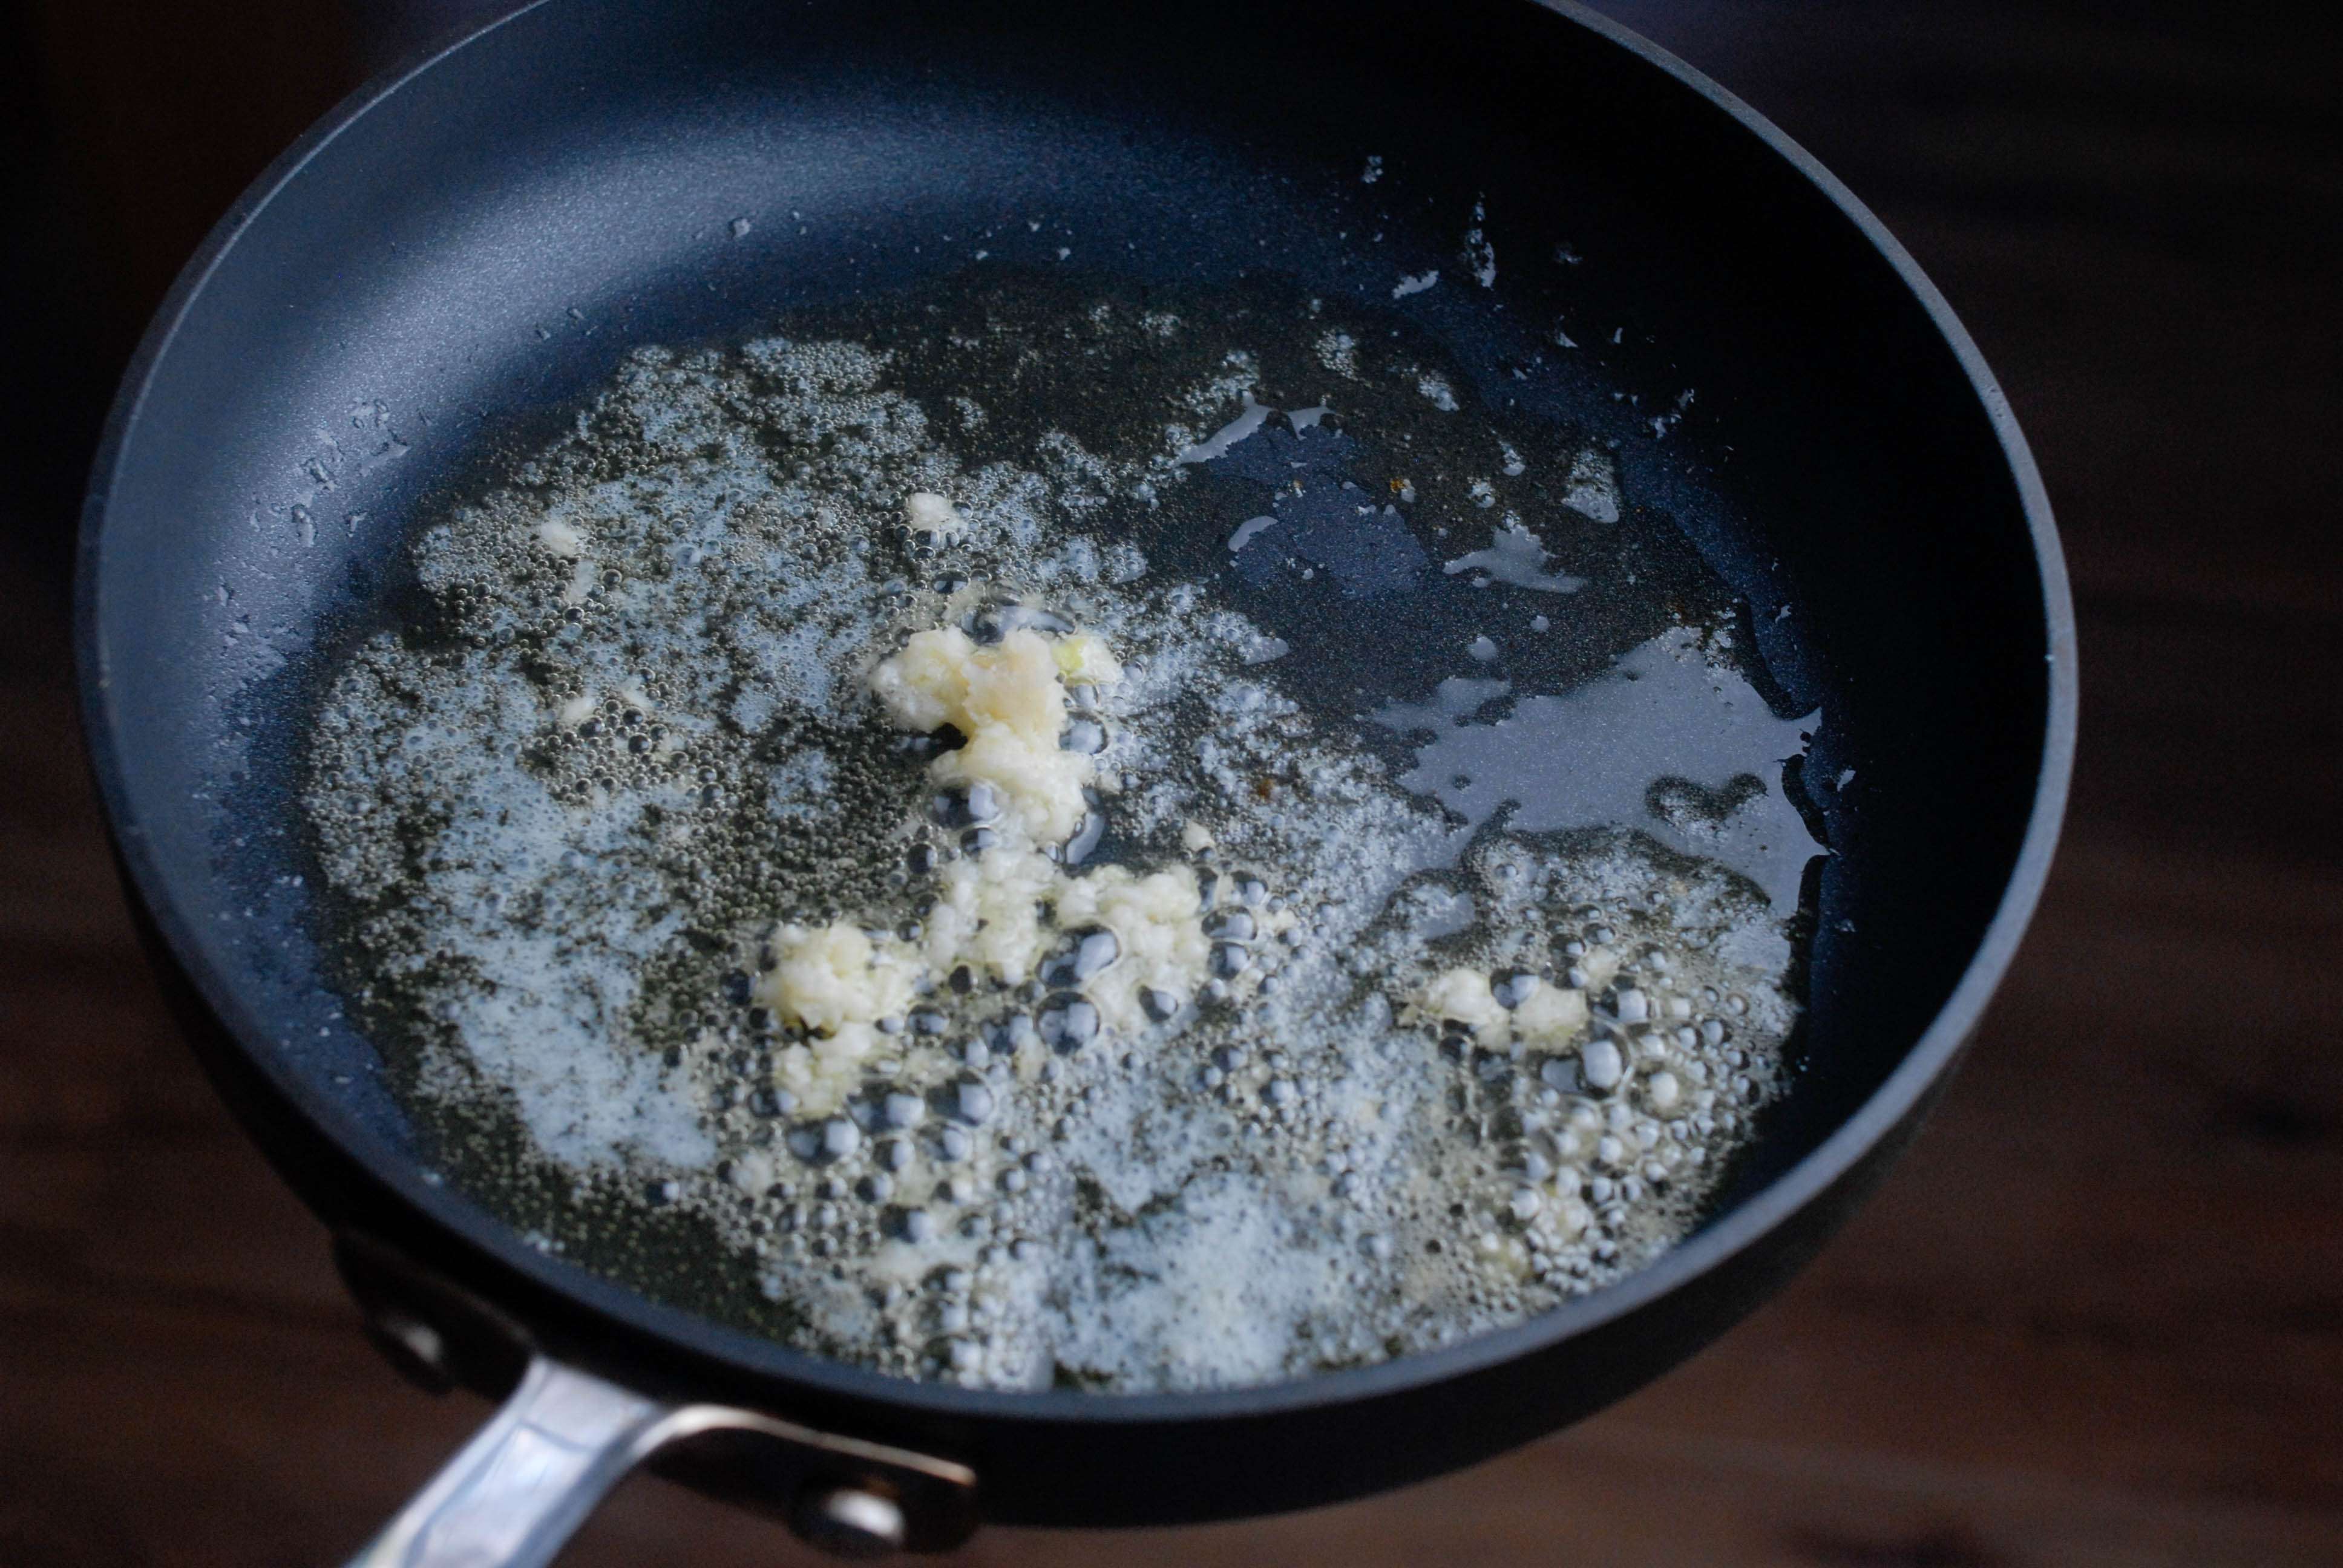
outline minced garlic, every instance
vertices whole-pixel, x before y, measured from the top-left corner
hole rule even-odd
[[[1468,968],[1453,968],[1436,974],[1416,995],[1404,1010],[1408,1020],[1451,1021],[1468,1027],[1481,1044],[1494,1047],[1517,1040],[1533,1048],[1555,1050],[1568,1044],[1589,1024],[1590,1013],[1584,990],[1551,985],[1534,975],[1515,975],[1508,983],[1512,1005],[1499,999],[1491,976]]]
[[[1028,839],[1036,845],[1061,842],[1079,826],[1085,810],[1081,791],[1096,772],[1091,758],[1059,746],[1068,707],[1060,658],[1042,636],[1027,628],[1011,629],[995,646],[980,646],[957,627],[917,632],[900,654],[881,663],[870,677],[871,689],[900,728],[929,732],[949,724],[967,738],[966,745],[938,759],[929,770],[935,782],[948,789],[987,784],[1005,799]],[[1096,683],[1119,677],[1120,669],[1101,649],[1077,652],[1078,667],[1114,672],[1083,677]]]
[[[1584,991],[1550,985],[1532,979],[1530,994],[1516,1005],[1513,1012],[1513,1027],[1519,1036],[1534,1046],[1554,1050],[1569,1042],[1588,1026],[1590,1012]]]
[[[1014,986],[1038,977],[1091,1000],[1101,1028],[1133,1034],[1184,1008],[1205,980],[1213,944],[1202,930],[1203,897],[1194,869],[1179,864],[1144,875],[1113,864],[1076,874],[1051,852],[1081,827],[1098,768],[1090,753],[1062,748],[1071,684],[1105,688],[1121,679],[1121,667],[1101,638],[1076,631],[1052,638],[1019,627],[987,645],[950,626],[920,631],[870,673],[869,689],[899,728],[930,733],[949,726],[966,739],[929,764],[928,776],[940,791],[958,794],[990,832],[990,843],[947,860],[936,872],[935,896],[915,940],[840,922],[820,929],[784,926],[773,939],[777,964],[756,982],[756,996],[785,1023],[812,1037],[780,1052],[777,1076],[812,1114],[834,1108],[851,1089],[883,1023],[962,966],[986,980]],[[1071,941],[1091,959],[1080,974],[1042,973],[1051,951]],[[919,522],[922,498],[912,497],[906,509]]]
[[[1411,1010],[1413,1017],[1453,1021],[1469,1027],[1485,1045],[1502,1044],[1511,1038],[1512,1020],[1509,1011],[1493,997],[1490,977],[1473,970],[1459,967],[1440,972],[1423,989]]]

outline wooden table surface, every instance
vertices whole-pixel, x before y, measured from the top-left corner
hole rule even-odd
[[[2330,980],[2342,970],[2343,554],[2333,514],[2343,470],[2336,265],[2343,213],[2334,56],[2270,17],[2068,4],[2053,8],[1622,3],[1614,7],[1773,113],[1874,204],[1965,315],[2034,440],[2069,548],[2084,636],[2085,738],[2066,841],[2036,926],[1962,1076],[1879,1197],[1788,1291],[1692,1364],[1578,1428],[1467,1473],[1365,1503],[1250,1524],[1107,1536],[990,1531],[964,1553],[969,1563],[1707,1563],[1855,1568],[2343,1563],[2343,1032]],[[0,487],[12,517],[0,567],[0,1565],[329,1564],[357,1544],[485,1412],[468,1397],[435,1401],[400,1383],[361,1342],[315,1226],[229,1123],[163,1016],[131,938],[76,748],[60,608],[67,481]],[[806,1561],[778,1529],[639,1479],[593,1521],[565,1563],[646,1565]],[[106,55],[51,6],[47,87],[88,141],[113,98],[75,76]],[[182,118],[256,114],[226,76],[180,91]],[[208,176],[233,189],[242,141]]]

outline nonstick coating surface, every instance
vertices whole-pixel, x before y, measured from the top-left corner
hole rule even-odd
[[[993,1517],[1096,1523],[1207,1516],[1322,1501],[1461,1464],[1597,1408],[1698,1348],[1803,1261],[1902,1141],[2006,962],[2046,869],[2072,748],[2071,622],[2048,513],[2016,429],[1950,313],[1852,198],[1723,95],[1599,24],[1512,1],[1446,7],[1194,5],[1151,14],[1074,5],[639,5],[550,0],[347,106],[265,177],[182,278],[124,388],[85,524],[81,632],[93,748],[128,871],[209,1028],[208,1060],[265,1146],[328,1219],[385,1232],[516,1312],[551,1347],[654,1388],[759,1402],[976,1462]],[[1618,437],[1629,497],[1667,509],[1743,595],[1785,712],[1825,709],[1809,769],[1864,788],[1831,795],[1802,1076],[1701,1234],[1624,1286],[1436,1355],[1266,1389],[1162,1397],[988,1393],[892,1382],[708,1325],[538,1256],[463,1198],[424,1181],[373,1056],[317,980],[288,795],[321,648],[391,588],[417,509],[503,420],[592,389],[630,347],[749,331],[791,306],[960,270],[981,248],[1001,266],[1065,266],[1140,279],[1212,280],[1259,268],[1383,307],[1398,277],[1440,267],[1444,283],[1403,303],[1494,391],[1564,312],[1583,348],[1523,396]],[[1478,200],[1500,263],[1494,289],[1470,286],[1457,247]],[[1655,437],[1647,419],[1686,387],[1699,394],[1683,424]]]

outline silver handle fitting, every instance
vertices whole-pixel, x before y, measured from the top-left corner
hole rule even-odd
[[[975,1475],[965,1466],[728,1406],[660,1402],[529,1350],[517,1327],[377,1243],[345,1238],[337,1249],[377,1343],[426,1386],[511,1387],[500,1411],[350,1563],[350,1568],[544,1568],[617,1483],[646,1460],[662,1473],[722,1499],[779,1515],[808,1543],[842,1557],[872,1558],[900,1550],[938,1553],[964,1543],[977,1524]]]

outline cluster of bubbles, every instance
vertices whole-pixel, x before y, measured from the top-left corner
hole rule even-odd
[[[695,1068],[712,1114],[737,1150],[698,1183],[655,1176],[645,1190],[654,1206],[691,1197],[729,1219],[759,1264],[759,1290],[777,1302],[802,1290],[807,1271],[850,1268],[872,1321],[844,1313],[852,1358],[906,1374],[1024,1385],[1057,1370],[1036,1356],[1032,1281],[1018,1277],[1041,1260],[1069,1210],[1081,1207],[1083,1170],[1055,1154],[1090,1108],[1184,1032],[1251,1033],[1243,1003],[1302,948],[1298,927],[1281,922],[1288,906],[1255,870],[1219,869],[1208,846],[1193,852],[1213,941],[1212,972],[1189,997],[1158,991],[1145,1005],[1151,1027],[1136,1039],[1102,1027],[1095,1006],[1071,988],[1118,960],[1116,938],[1103,926],[1064,930],[1031,980],[1012,988],[957,966],[940,985],[922,976],[914,1005],[877,1025],[890,1044],[844,1103],[820,1116],[802,1115],[796,1097],[773,1081],[774,1051],[806,1037],[756,1003],[751,967],[769,971],[779,955],[764,941],[725,975],[718,1001],[695,1017],[703,1048],[672,1052],[675,1065]],[[924,836],[906,855],[914,879],[956,851]],[[1289,1103],[1292,1086],[1279,1081],[1258,1096],[1272,1115]],[[1211,1054],[1226,1062],[1242,1051],[1224,1045]]]
[[[1781,1088],[1781,1057],[1770,1045],[1779,1017],[1753,1018],[1749,996],[1715,983],[1715,967],[1676,910],[1580,905],[1567,910],[1543,942],[1494,944],[1513,950],[1491,976],[1496,1001],[1513,1008],[1540,986],[1564,986],[1587,996],[1589,1023],[1582,1037],[1563,1050],[1534,1050],[1517,1039],[1492,1047],[1463,1020],[1426,1020],[1501,1158],[1485,1223],[1472,1241],[1491,1264],[1576,1295],[1641,1262],[1690,1215],[1685,1197],[1706,1191],[1713,1157],[1745,1141],[1754,1113]],[[1754,1053],[1739,1042],[1745,1030],[1769,1041]]]

